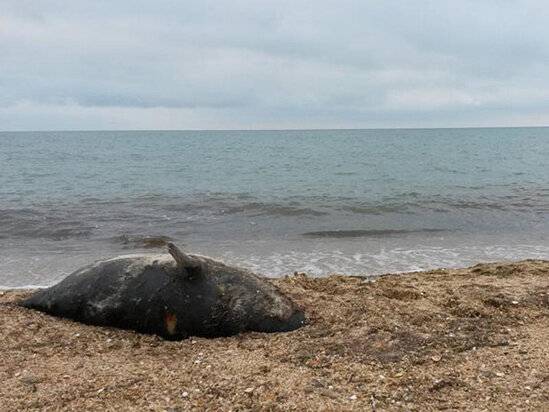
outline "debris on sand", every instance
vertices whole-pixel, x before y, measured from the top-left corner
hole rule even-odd
[[[176,342],[119,329],[89,326],[22,308],[15,303],[30,295],[29,291],[9,291],[0,297],[0,323],[2,327],[0,377],[1,410],[45,409],[50,410],[346,410],[366,411],[405,410],[548,410],[549,358],[546,353],[549,334],[549,262],[529,260],[523,262],[483,264],[466,269],[438,270],[380,277],[374,283],[356,277],[334,276],[323,278],[296,276],[272,280],[279,289],[307,311],[310,321],[306,326],[288,333],[272,334],[253,332],[214,339],[198,337]]]

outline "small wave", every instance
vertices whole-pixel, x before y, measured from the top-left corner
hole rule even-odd
[[[345,238],[368,237],[380,237],[418,233],[436,233],[449,231],[446,229],[425,229],[409,230],[388,229],[384,230],[342,230],[320,231],[315,231],[303,233],[302,236],[313,238]]]
[[[329,213],[310,207],[306,207],[295,205],[255,201],[250,202],[246,201],[234,202],[213,200],[193,203],[172,203],[161,206],[166,211],[190,213],[207,211],[219,215],[235,215],[242,214],[253,217],[260,216],[315,216],[315,217],[327,215]]]
[[[53,240],[64,240],[74,238],[87,238],[91,236],[94,228],[88,227],[74,227],[72,228],[63,228],[51,230],[36,231],[35,233],[36,237],[40,237],[47,238]]]
[[[0,284],[0,291],[4,292],[15,291],[32,291],[34,290],[46,288],[53,285],[45,285],[27,284],[19,286],[12,286]]]
[[[356,175],[359,173],[355,172],[335,172],[334,175],[339,176],[351,176]]]
[[[348,212],[359,214],[382,215],[388,213],[394,213],[409,214],[413,213],[409,207],[412,205],[406,204],[385,204],[383,205],[359,205],[345,206],[341,207],[341,210]]]
[[[253,216],[259,216],[263,215],[274,216],[323,216],[329,213],[306,207],[301,207],[277,204],[254,202],[238,205],[229,205],[225,208],[220,209],[222,214],[228,214],[249,213]]]
[[[168,242],[173,241],[173,239],[167,236],[151,236],[131,235],[127,235],[126,234],[110,238],[115,243],[123,245],[126,248],[161,248],[167,245]]]
[[[46,210],[38,210],[26,208],[20,209],[6,209],[0,210],[0,237],[27,238],[42,238],[56,241],[74,238],[87,238],[92,235],[96,227],[85,222],[74,220],[70,213],[65,212],[49,212]]]

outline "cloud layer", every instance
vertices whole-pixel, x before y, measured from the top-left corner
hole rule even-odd
[[[361,1],[154,1],[40,1],[4,0],[0,15],[0,130],[83,129],[157,129],[426,127],[525,125],[549,125],[549,5],[543,1]]]

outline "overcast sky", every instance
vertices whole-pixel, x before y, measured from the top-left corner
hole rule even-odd
[[[160,1],[0,0],[0,130],[125,129],[249,129],[503,126],[549,125],[549,2],[501,0],[365,1],[234,0]]]

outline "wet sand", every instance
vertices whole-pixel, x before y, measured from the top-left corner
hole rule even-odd
[[[306,310],[310,320],[309,325],[297,331],[281,334],[248,333],[228,338],[211,339],[194,338],[179,342],[167,342],[158,338],[115,329],[87,326],[18,307],[14,304],[30,291],[0,291],[0,381],[0,409],[8,411],[28,409],[53,410],[345,410],[549,410],[549,261],[530,261],[481,264],[466,269],[433,271],[381,276],[374,281],[344,276],[313,278],[301,274],[273,281]]]

